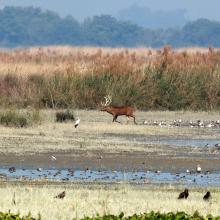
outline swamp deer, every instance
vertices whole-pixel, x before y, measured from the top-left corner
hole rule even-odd
[[[101,111],[105,111],[112,115],[113,115],[113,121],[111,122],[116,122],[120,123],[121,122],[117,121],[117,117],[123,115],[127,116],[127,123],[128,123],[131,116],[134,120],[134,123],[137,124],[135,120],[134,109],[133,107],[129,106],[113,106],[109,104],[112,102],[112,101],[110,96],[104,97],[105,99],[105,103],[101,103],[102,106]]]

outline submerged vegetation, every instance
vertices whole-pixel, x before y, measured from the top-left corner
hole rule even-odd
[[[2,107],[8,107],[15,106],[21,108],[25,108],[30,106],[40,108],[62,108],[97,109],[106,94],[112,95],[113,100],[113,104],[121,105],[126,104],[132,105],[141,110],[157,109],[162,110],[216,110],[220,108],[220,51],[216,49],[210,48],[206,50],[172,50],[171,47],[167,46],[161,50],[141,49],[133,49],[69,48],[68,47],[54,48],[40,48],[20,49],[9,51],[0,51],[0,58],[2,62],[0,69],[0,101]]]

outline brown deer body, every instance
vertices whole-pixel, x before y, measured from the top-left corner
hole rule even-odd
[[[127,116],[127,124],[131,116],[134,120],[134,123],[137,124],[135,120],[134,109],[133,107],[129,106],[114,106],[110,105],[111,101],[111,99],[108,95],[108,97],[105,97],[106,101],[106,103],[101,105],[103,105],[103,108],[102,106],[101,111],[105,111],[112,115],[113,115],[113,121],[111,122],[116,122],[120,123],[121,122],[117,121],[117,117],[120,116],[124,115]]]

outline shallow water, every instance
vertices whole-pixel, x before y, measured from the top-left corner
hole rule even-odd
[[[214,146],[215,144],[219,144],[220,142],[220,140],[206,139],[160,139],[162,140],[158,139],[160,140],[155,140],[147,142],[150,144],[163,144],[175,146],[184,146],[201,147],[205,147],[206,145],[210,146]]]
[[[188,186],[192,185],[203,186],[220,186],[220,173],[200,173],[202,174],[195,173],[191,174],[187,173],[174,174],[170,173],[142,172],[133,172],[111,171],[99,171],[85,170],[87,171],[64,169],[60,170],[56,169],[26,169],[16,168],[15,172],[10,172],[8,168],[4,167],[5,168],[0,168],[0,174],[4,175],[7,180],[17,180],[15,179],[23,180],[39,180],[70,181],[95,182],[105,183],[106,182],[110,183],[113,182],[122,182],[137,183],[144,184],[142,183],[159,184],[179,184]]]
[[[218,139],[204,139],[194,138],[194,139],[186,137],[178,137],[178,138],[170,136],[171,137],[157,136],[152,137],[140,135],[120,135],[109,133],[107,133],[103,136],[107,139],[118,138],[116,139],[128,140],[132,142],[138,142],[147,144],[158,145],[162,145],[181,146],[201,147],[213,146],[216,144],[220,144],[220,138]]]

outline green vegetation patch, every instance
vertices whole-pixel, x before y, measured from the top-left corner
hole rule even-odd
[[[1,112],[0,115],[0,124],[1,124],[8,127],[19,127],[17,128],[27,127],[41,122],[41,117],[39,111],[27,112],[20,112],[16,110],[6,110],[8,111]]]
[[[200,216],[198,212],[196,212],[192,215],[187,214],[184,212],[179,212],[175,213],[171,212],[163,214],[158,212],[153,212],[141,214],[139,215],[135,214],[131,216],[125,217],[123,212],[119,216],[114,215],[110,215],[112,214],[101,216],[97,215],[96,217],[85,217],[80,220],[160,220],[158,219],[165,220],[214,220],[219,220],[220,216],[218,217],[214,217],[211,215],[205,216],[207,217]],[[30,212],[27,216],[23,217],[20,217],[20,214],[5,213],[1,212],[0,213],[0,220],[40,220],[41,216],[39,214],[38,218],[32,218]]]
[[[39,218],[35,218],[31,217],[31,216],[30,212],[27,216],[21,217],[20,214],[14,214],[9,211],[10,212],[6,213],[0,212],[0,220],[40,220],[41,218],[40,214],[38,217]]]
[[[74,113],[69,110],[64,111],[56,112],[56,122],[65,122],[70,120],[73,121],[75,120]]]
[[[87,217],[86,217],[81,220],[159,220],[157,219],[166,220],[176,220],[174,219],[183,220],[220,220],[220,216],[216,217],[214,217],[211,215],[205,216],[207,217],[200,216],[198,212],[196,212],[192,215],[187,214],[184,212],[179,212],[175,213],[171,212],[163,214],[164,213],[155,212],[151,211],[153,212],[141,214],[139,215],[135,214],[131,216],[125,217],[123,212],[119,216],[111,215],[107,215],[101,216],[97,215],[96,217],[91,217],[93,218]]]

